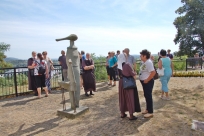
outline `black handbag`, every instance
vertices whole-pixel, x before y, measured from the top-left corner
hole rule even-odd
[[[135,80],[132,76],[130,77],[123,76],[123,89],[132,89],[136,88],[136,84]]]
[[[29,69],[30,76],[34,76],[34,69]]]

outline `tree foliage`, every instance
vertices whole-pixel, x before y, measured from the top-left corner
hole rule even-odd
[[[8,63],[4,61],[4,58],[6,58],[6,55],[4,53],[10,49],[10,44],[7,44],[3,42],[1,42],[0,45],[0,68],[11,67],[12,67],[12,64]]]
[[[187,54],[189,56],[193,56],[194,53],[199,51],[200,50],[204,49],[204,0],[181,0],[181,1],[183,4],[183,6],[178,8],[175,12],[180,16],[175,19],[174,24],[177,30],[177,33],[174,40],[175,44],[179,44],[179,50],[178,54],[181,55]]]

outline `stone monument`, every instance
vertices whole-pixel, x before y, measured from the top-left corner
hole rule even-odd
[[[78,112],[80,114],[82,113],[80,112],[87,111],[88,109],[88,107],[79,106],[80,96],[80,67],[79,69],[80,61],[79,56],[77,48],[74,44],[74,40],[75,42],[78,38],[77,35],[73,34],[72,34],[69,36],[64,38],[58,39],[55,40],[57,41],[66,40],[70,40],[70,45],[71,46],[67,47],[66,58],[66,62],[68,66],[68,81],[69,82],[65,81],[58,82],[61,87],[69,91],[70,100],[71,104],[71,108],[67,110],[63,108],[63,111],[58,111],[58,114],[61,114],[67,117],[71,117],[72,118],[76,116]],[[71,112],[73,111],[74,115],[71,116],[67,115],[68,111]]]

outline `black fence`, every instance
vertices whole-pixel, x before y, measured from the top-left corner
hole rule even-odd
[[[28,68],[26,67],[15,67],[13,68],[0,68],[0,98],[8,96],[16,96],[27,93],[31,92],[33,90],[28,90]],[[190,58],[186,60],[175,59],[173,60],[174,68],[175,71],[183,70],[187,70],[186,71],[191,68],[192,68],[198,64],[200,69],[202,69],[202,63],[203,63],[202,59],[199,58],[198,61],[194,58]],[[98,82],[107,81],[107,77],[106,64],[105,62],[96,62],[95,65],[95,70],[96,82]],[[55,69],[52,71],[51,86],[52,89],[59,87],[58,82],[58,81],[62,81],[62,73],[61,66],[59,65],[54,65]],[[139,72],[139,68],[141,61],[139,60],[137,60],[137,73]],[[154,64],[157,68],[157,61],[154,61]]]
[[[12,95],[19,96],[17,95],[28,93],[32,91],[33,90],[28,90],[28,68],[26,67],[16,67],[12,68],[0,68],[0,99],[1,97],[12,96]],[[62,80],[62,73],[61,66],[59,65],[54,65],[55,69],[52,71],[51,76],[52,74],[51,83],[51,87],[54,88],[58,87],[58,81],[61,80]]]
[[[203,68],[203,64],[204,60],[203,61],[201,57],[199,58],[190,58],[186,59],[186,71],[189,69],[194,70],[198,69],[202,69]]]

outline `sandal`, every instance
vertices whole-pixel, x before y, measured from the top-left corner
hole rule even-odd
[[[127,114],[123,114],[125,115],[120,117],[123,118],[127,117]]]
[[[141,113],[143,114],[147,114],[149,112],[146,110]]]
[[[48,97],[48,95],[45,95],[45,97]]]
[[[117,85],[112,85],[112,87],[116,86]]]
[[[133,118],[129,118],[129,120],[137,120],[137,117],[133,116]]]

